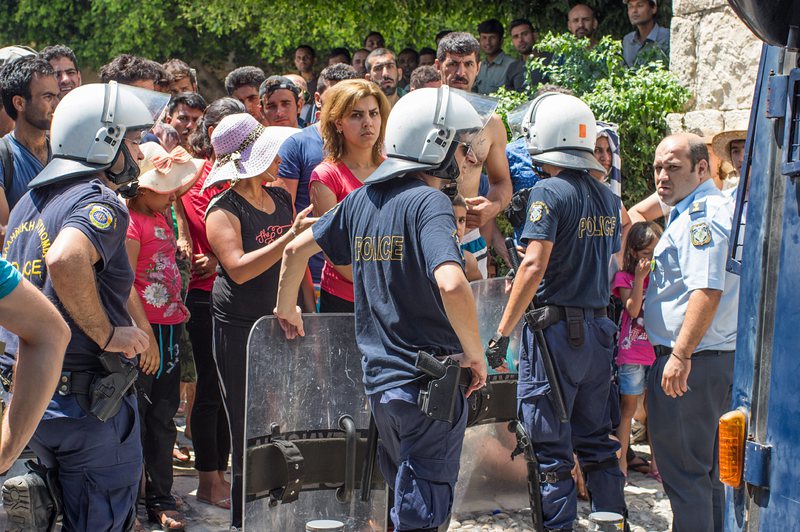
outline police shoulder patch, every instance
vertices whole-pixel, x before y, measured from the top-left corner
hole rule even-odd
[[[701,247],[711,242],[711,232],[707,222],[699,222],[693,224],[690,228],[690,233],[691,243],[696,247]]]
[[[99,229],[104,230],[116,225],[116,220],[111,210],[106,206],[99,204],[92,204],[89,210],[88,217],[91,225]]]
[[[549,215],[549,208],[544,202],[540,201],[536,201],[531,204],[529,214],[529,218],[531,222],[535,223],[541,220],[545,215]]]

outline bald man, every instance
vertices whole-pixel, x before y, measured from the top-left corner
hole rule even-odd
[[[595,46],[598,41],[595,36],[598,25],[598,21],[594,10],[590,7],[584,4],[576,4],[568,13],[568,18],[567,23],[569,32],[579,38],[587,38],[591,41],[591,46]]]
[[[656,358],[647,377],[648,427],[665,489],[672,506],[674,531],[722,531],[724,492],[719,479],[716,457],[718,445],[717,426],[719,418],[730,406],[738,307],[739,277],[725,271],[734,209],[730,200],[718,190],[710,176],[708,148],[702,138],[691,133],[668,136],[657,146],[654,161],[656,191],[661,201],[672,207],[664,232],[654,251],[649,285],[645,298],[644,322],[649,341],[654,347]]]

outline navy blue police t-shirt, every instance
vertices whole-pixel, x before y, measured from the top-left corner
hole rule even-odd
[[[52,243],[63,229],[75,228],[86,236],[99,253],[101,259],[95,266],[95,278],[73,280],[77,283],[96,284],[102,305],[113,326],[131,326],[132,321],[127,310],[127,302],[134,279],[134,274],[129,263],[125,247],[125,238],[129,220],[128,209],[111,190],[94,179],[34,189],[21,198],[11,213],[3,250],[4,257],[16,267],[55,304],[68,323],[72,334],[66,353],[64,371],[101,370],[98,355],[102,348],[84,333],[67,314],[57,297],[48,274],[44,258]],[[3,329],[0,338],[9,345],[16,345],[16,338]],[[13,363],[7,356],[3,364]],[[17,352],[12,348],[8,352]]]
[[[363,187],[351,193],[312,227],[314,238],[333,263],[339,265],[353,264],[356,338],[361,353],[366,393],[372,394],[409,383],[422,374],[415,368],[416,355],[421,349],[438,356],[462,352],[459,341],[447,318],[433,271],[443,263],[453,262],[463,266],[451,202],[443,193],[428,186],[420,180],[406,177]]]
[[[531,189],[528,205],[528,215],[520,239],[525,245],[531,240],[545,240],[553,243],[550,259],[535,298],[537,305],[553,305],[589,308],[602,308],[608,305],[610,290],[608,266],[611,255],[617,252],[620,246],[620,200],[604,185],[591,177],[588,173],[572,170],[564,170],[557,175],[540,181]]]

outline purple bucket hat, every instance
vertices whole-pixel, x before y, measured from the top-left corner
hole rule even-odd
[[[271,165],[284,141],[301,130],[299,129],[275,126],[265,127],[260,124],[248,113],[238,113],[223,118],[212,133],[211,142],[217,158],[203,186],[203,190],[214,184],[222,182],[232,182],[261,175]]]

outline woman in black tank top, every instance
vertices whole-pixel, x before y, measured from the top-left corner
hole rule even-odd
[[[247,362],[247,341],[251,327],[262,316],[271,314],[275,305],[281,258],[285,247],[294,237],[312,224],[315,219],[305,217],[312,211],[310,207],[299,213],[293,221],[293,208],[290,194],[282,188],[264,186],[264,182],[273,182],[281,161],[277,153],[284,140],[299,130],[277,127],[264,128],[248,114],[236,114],[224,118],[213,132],[211,139],[217,159],[206,180],[205,186],[224,181],[233,183],[230,189],[213,199],[206,214],[206,231],[209,243],[219,262],[218,273],[211,295],[214,344],[213,355],[221,378],[223,397],[228,416],[231,435],[233,463],[231,526],[241,527],[243,506],[242,493],[242,461],[244,446],[245,385]]]

